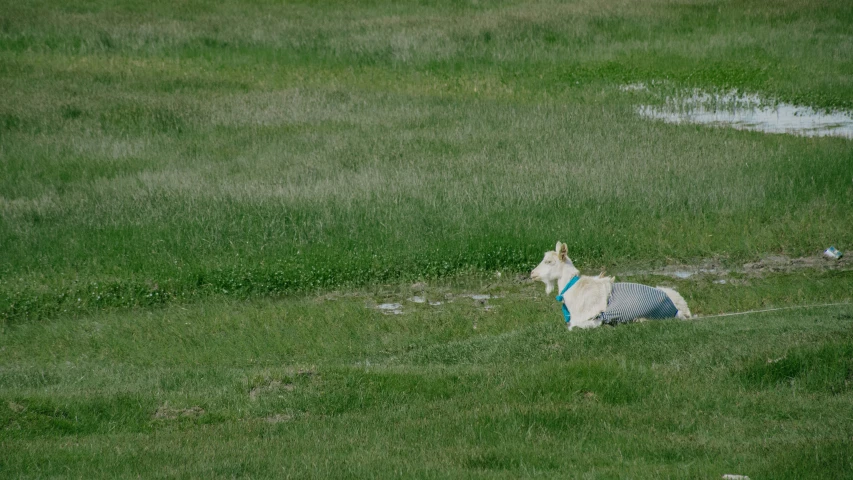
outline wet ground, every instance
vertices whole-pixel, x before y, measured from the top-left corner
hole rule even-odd
[[[607,272],[616,277],[616,281],[649,281],[637,278],[654,276],[689,281],[710,281],[717,284],[748,284],[756,279],[770,276],[779,273],[853,270],[853,260],[846,255],[834,260],[817,254],[798,258],[782,255],[768,255],[757,261],[736,265],[723,258],[702,259],[692,264],[679,263],[657,268]],[[507,292],[493,293],[459,293],[440,288],[428,288],[427,284],[418,282],[414,284],[408,289],[391,294],[380,294],[381,301],[367,301],[364,306],[369,309],[375,309],[386,315],[401,315],[419,308],[438,308],[443,305],[459,303],[487,312],[493,310],[497,306],[489,301],[505,298]],[[533,283],[528,274],[520,273],[503,286],[514,284],[519,285]],[[527,298],[529,294],[517,291],[506,298]],[[484,286],[481,290],[491,291],[493,286]],[[338,295],[331,295],[326,299],[334,300]],[[377,298],[369,293],[368,297]]]
[[[682,264],[675,264],[656,269],[628,271],[621,274],[621,276],[643,276],[647,275],[666,276],[681,279],[712,277],[724,277],[731,274],[752,275],[762,275],[772,273],[788,273],[799,270],[846,270],[853,269],[853,264],[847,256],[839,259],[827,259],[820,255],[795,258],[782,255],[769,255],[756,262],[745,263],[741,266],[725,266],[721,260],[713,259],[706,259],[694,265]]]
[[[641,105],[636,108],[637,113],[643,117],[678,124],[702,124],[769,133],[777,133],[813,137],[834,136],[853,139],[853,112],[836,110],[828,111],[818,110],[808,106],[800,106],[764,98],[756,94],[743,93],[736,90],[719,93],[712,93],[697,89],[692,89],[665,96],[663,105]],[[648,92],[650,88],[640,82],[622,86],[621,90],[627,92]]]
[[[456,294],[446,293],[442,295],[435,293],[436,298],[429,297],[424,295],[417,295],[411,296],[405,299],[405,303],[412,304],[427,304],[433,307],[438,307],[446,303],[452,303],[457,300],[466,299],[473,300],[474,305],[482,308],[487,311],[492,310],[494,307],[487,302],[491,299],[503,298],[501,295],[495,295],[476,293],[464,293]],[[380,303],[374,306],[379,311],[388,315],[396,315],[405,313],[405,307],[404,303]],[[415,289],[422,290],[419,284],[412,285]]]

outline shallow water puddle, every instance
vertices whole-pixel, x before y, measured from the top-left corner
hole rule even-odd
[[[806,106],[799,106],[782,102],[776,103],[765,100],[754,94],[744,94],[734,90],[724,93],[710,93],[696,89],[680,95],[667,96],[663,106],[645,105],[637,107],[637,112],[640,116],[676,124],[692,123],[719,126],[727,126],[737,129],[773,133],[781,133],[813,137],[835,136],[853,139],[853,112],[839,111],[822,112]],[[648,90],[638,84],[634,84],[621,88],[627,92]]]
[[[402,308],[402,304],[396,303],[384,303],[380,304],[375,307],[381,311],[385,314],[403,314]]]
[[[387,315],[398,315],[404,313],[402,303],[383,303],[375,306],[376,309]],[[409,302],[417,304],[423,304],[427,303],[431,306],[439,306],[444,303],[440,301],[428,301],[424,296],[413,296],[406,299]]]
[[[440,306],[447,302],[453,302],[453,297],[462,298],[470,298],[474,300],[476,305],[483,307],[487,311],[495,308],[486,302],[490,299],[504,298],[502,295],[464,293],[455,295],[451,294],[445,294],[445,301],[429,300],[423,295],[415,295],[404,299],[408,302],[415,304],[428,304],[429,306],[436,307]],[[368,308],[374,308],[387,315],[399,315],[404,313],[403,307],[403,303],[394,303],[389,302],[375,305],[368,305]]]
[[[480,294],[469,294],[459,294],[458,297],[467,297],[472,299],[476,301],[484,301],[490,299],[495,299],[503,297],[498,295]]]

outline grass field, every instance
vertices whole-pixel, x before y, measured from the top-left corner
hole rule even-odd
[[[367,306],[405,293],[369,291],[290,300],[238,302],[225,299],[190,306],[97,315],[27,324],[5,331],[0,345],[5,359],[0,380],[4,402],[0,407],[4,456],[0,464],[5,477],[277,477],[310,478],[375,477],[719,478],[724,473],[748,474],[752,478],[848,478],[853,470],[853,385],[853,305],[684,322],[664,321],[566,334],[555,303],[536,286],[503,286],[488,310],[463,297],[437,307],[405,302],[403,315],[384,315]],[[426,297],[446,299],[447,288],[427,290]]]
[[[0,1],[0,450],[0,476],[364,477],[530,476],[594,478],[709,477],[741,472],[757,478],[849,478],[853,456],[851,307],[768,313],[687,323],[665,322],[566,334],[552,299],[519,280],[559,238],[583,272],[617,274],[708,261],[732,268],[767,256],[813,256],[832,244],[845,252],[853,246],[853,141],[840,138],[808,138],[647,121],[636,114],[637,105],[660,102],[662,92],[690,89],[740,91],[820,109],[853,109],[853,3],[832,1],[749,1],[396,2]],[[853,271],[817,269],[732,275],[724,286],[708,275],[678,281],[645,273],[628,279],[676,285],[699,314],[852,300]],[[406,304],[416,280],[441,306]],[[404,303],[404,315],[384,316],[373,307],[384,300]],[[486,309],[461,293],[501,294]],[[625,92],[625,84],[648,84],[650,91]]]
[[[81,303],[88,307],[143,305],[168,299],[222,293],[252,295],[441,276],[467,270],[528,269],[558,237],[569,244],[573,258],[591,267],[720,256],[737,262],[769,253],[800,255],[853,240],[853,185],[850,180],[850,141],[842,139],[809,139],[650,123],[632,113],[638,98],[620,91],[619,85],[640,81],[709,88],[735,88],[819,107],[852,107],[851,4],[826,1],[818,9],[813,2],[747,3],[700,2],[473,4],[451,2],[336,4],[140,2],[5,3],[0,24],[0,129],[1,243],[3,247],[0,314],[9,319],[48,316]]]

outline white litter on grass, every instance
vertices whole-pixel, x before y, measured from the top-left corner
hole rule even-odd
[[[426,302],[425,298],[420,296],[414,296],[407,299],[407,300],[411,302],[421,304]]]
[[[376,309],[377,308],[385,314],[401,314],[403,313],[402,309],[402,305],[398,303],[385,303],[383,304],[377,305]]]
[[[442,305],[443,302],[439,301],[428,301],[429,305],[434,306],[438,306]]]
[[[773,133],[781,133],[812,137],[837,136],[853,140],[853,112],[837,110],[827,111],[819,111],[810,107],[766,100],[755,94],[746,94],[733,90],[723,93],[708,93],[697,88],[682,95],[667,96],[663,106],[645,105],[637,107],[637,112],[640,116],[676,124],[692,123],[719,126],[729,126],[736,129]],[[624,86],[623,91],[634,91],[639,89]]]
[[[743,475],[729,474],[724,474],[723,476],[722,474],[722,479],[727,480],[749,480],[751,479],[747,476]]]

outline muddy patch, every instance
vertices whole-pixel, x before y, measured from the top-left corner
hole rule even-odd
[[[494,306],[488,303],[488,300],[502,298],[502,295],[474,293],[462,293],[458,294],[446,293],[444,295],[443,300],[435,300],[422,293],[399,300],[385,297],[386,303],[380,303],[376,304],[368,303],[367,308],[374,308],[382,313],[386,315],[399,315],[405,313],[404,306],[404,302],[416,305],[408,305],[408,308],[418,305],[427,305],[431,307],[437,307],[449,303],[454,303],[455,300],[465,298],[473,300],[474,305],[482,308],[487,311],[493,310]],[[432,298],[436,298],[433,294]]]
[[[743,269],[744,273],[753,274],[783,272],[788,272],[805,269],[834,270],[845,270],[851,267],[849,259],[843,257],[839,259],[830,260],[818,255],[806,257],[794,258],[774,255],[766,257],[758,262],[744,264]]]
[[[457,295],[457,297],[467,298],[471,298],[475,301],[486,301],[490,299],[497,299],[503,297],[499,295],[479,294],[465,293]]]
[[[492,296],[487,294],[460,294],[459,297],[467,297],[472,299],[475,301],[485,301],[491,298],[492,298]]]
[[[717,93],[694,89],[665,96],[662,105],[641,105],[636,108],[637,114],[645,118],[676,124],[700,124],[768,133],[787,134],[811,137],[835,136],[853,140],[853,112],[838,110],[818,110],[811,107],[779,102],[735,90]],[[632,84],[621,87],[623,92],[644,92],[649,90],[644,84]]]
[[[756,262],[746,263],[739,267],[724,266],[720,260],[712,259],[707,259],[696,265],[675,264],[656,269],[631,271],[620,274],[625,277],[646,275],[663,276],[679,279],[693,279],[723,277],[733,274],[737,274],[749,276],[760,276],[772,273],[788,273],[800,270],[850,270],[853,266],[847,256],[839,259],[828,259],[818,255],[796,258],[780,255],[769,255]],[[718,279],[715,283],[723,284],[728,283],[738,283],[734,280]]]
[[[256,386],[250,390],[249,395],[250,400],[256,401],[262,395],[279,391],[293,391],[296,387],[290,383],[283,384],[280,380],[273,380],[266,384]]]
[[[658,269],[629,272],[625,275],[656,275],[665,276],[678,279],[687,279],[700,276],[719,276],[726,275],[732,272],[732,269],[727,268],[719,261],[715,259],[707,259],[695,265],[675,264],[666,266]]]
[[[268,423],[272,424],[276,424],[288,422],[292,421],[295,418],[291,415],[287,414],[277,414],[266,417],[264,420]]]
[[[495,306],[488,303],[488,300],[492,299],[503,298],[499,295],[481,294],[473,294],[467,293],[458,295],[458,297],[464,297],[471,298],[474,302],[475,306],[479,307],[484,311],[489,312],[494,310]],[[477,328],[475,323],[474,329]]]

